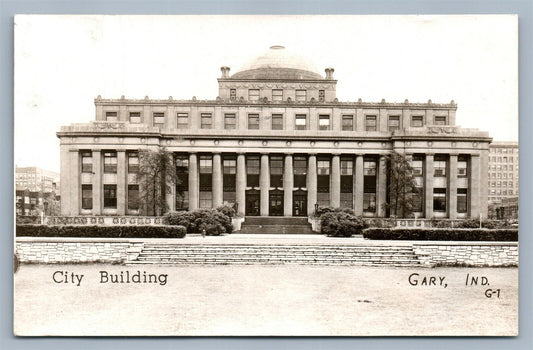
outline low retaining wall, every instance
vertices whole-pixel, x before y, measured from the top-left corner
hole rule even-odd
[[[101,225],[112,226],[123,225],[163,225],[163,217],[137,216],[52,216],[46,218],[46,225],[81,225]]]

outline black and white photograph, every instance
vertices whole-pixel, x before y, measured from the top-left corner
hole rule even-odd
[[[18,336],[518,336],[518,253],[519,219],[518,22],[517,15],[16,15],[14,21],[14,185],[15,189],[14,268],[14,334]]]

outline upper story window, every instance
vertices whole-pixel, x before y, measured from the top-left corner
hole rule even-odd
[[[211,113],[202,113],[201,116],[201,129],[211,129],[212,127],[212,117]]]
[[[81,154],[82,172],[85,173],[92,173],[92,152],[90,151],[82,151]]]
[[[117,173],[117,153],[113,151],[108,151],[104,152],[104,173]]]
[[[163,112],[154,112],[153,115],[153,126],[156,127],[164,127],[165,121],[165,116]]]
[[[281,89],[273,89],[272,92],[272,100],[275,101],[283,101],[283,90]]]
[[[446,116],[435,116],[434,119],[434,124],[437,125],[447,125]]]
[[[330,130],[331,125],[330,124],[330,116],[328,115],[319,115],[319,130]]]
[[[304,114],[297,114],[295,117],[295,129],[298,130],[306,130],[307,128],[307,116]]]
[[[353,161],[350,159],[341,159],[340,163],[340,167],[341,175],[344,176],[349,176],[353,175]]]
[[[388,124],[388,128],[389,132],[392,132],[400,129],[400,117],[398,116],[389,116]]]
[[[306,90],[296,90],[296,94],[295,99],[297,101],[306,101]]]
[[[258,101],[259,99],[259,89],[249,89],[248,94],[248,99],[251,101]]]
[[[180,129],[187,129],[188,127],[188,114],[186,113],[177,113],[177,128]]]
[[[376,115],[367,115],[366,117],[366,121],[365,128],[366,126],[366,131],[377,131],[377,119]]]
[[[236,100],[236,89],[230,89],[230,100]]]
[[[320,175],[329,175],[330,173],[330,161],[328,160],[317,160],[317,174]]]
[[[375,160],[364,160],[363,165],[363,170],[364,176],[375,176],[376,174],[376,170],[377,164]]]
[[[128,173],[138,173],[139,169],[139,156],[138,152],[128,152]]]
[[[129,115],[129,119],[130,123],[135,124],[141,123],[141,113],[139,112],[130,112]]]
[[[106,121],[112,122],[116,122],[118,119],[117,112],[106,112]]]
[[[353,131],[353,115],[343,115],[342,118],[342,130],[345,131]]]
[[[235,114],[225,114],[224,119],[224,128],[227,129],[236,129],[236,119]]]
[[[444,156],[435,156],[434,163],[434,176],[437,177],[445,177],[446,175],[446,157]]]
[[[468,165],[468,161],[467,157],[461,156],[459,158],[458,156],[457,171],[457,176],[460,177],[466,177],[467,175]]]
[[[411,127],[422,127],[423,125],[423,116],[411,116]]]
[[[259,129],[259,115],[257,114],[249,114],[248,117],[248,129],[253,130]]]
[[[319,90],[319,101],[323,102],[324,100],[325,102],[325,90]]]
[[[413,156],[413,159],[411,165],[413,169],[413,175],[416,176],[423,176],[423,161],[422,157],[418,156]]]
[[[272,130],[283,130],[283,115],[281,114],[273,114],[272,117]]]

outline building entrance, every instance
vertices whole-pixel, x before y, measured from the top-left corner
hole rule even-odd
[[[283,216],[283,191],[277,190],[275,190],[270,192],[269,197],[269,215],[272,216]]]
[[[246,205],[245,214],[249,216],[259,216],[260,214],[260,194],[258,190],[249,190],[247,191],[246,192]]]
[[[298,190],[298,191],[293,192],[293,216],[307,216],[307,192],[302,190]]]

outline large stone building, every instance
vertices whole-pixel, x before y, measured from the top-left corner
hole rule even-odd
[[[489,203],[500,203],[505,200],[518,197],[519,183],[519,153],[518,142],[503,142],[500,141],[491,143],[489,151],[488,174],[488,183],[489,191],[488,195]]]
[[[164,148],[174,153],[179,182],[166,197],[171,210],[218,207],[224,203],[235,203],[241,213],[251,216],[305,216],[313,212],[316,204],[352,208],[359,215],[385,217],[388,213],[383,204],[387,201],[387,155],[396,150],[411,158],[417,183],[423,194],[416,206],[417,217],[476,217],[487,214],[487,170],[490,138],[486,132],[455,126],[457,105],[453,101],[447,103],[375,102],[340,102],[336,97],[336,82],[333,68],[325,68],[325,78],[302,58],[290,54],[281,46],[274,46],[232,76],[228,67],[221,67],[218,98],[212,100],[138,99],[95,99],[96,121],[62,127],[58,135],[61,146],[61,203],[63,215],[135,215],[139,213],[139,184],[135,175],[139,167],[138,150]]]

